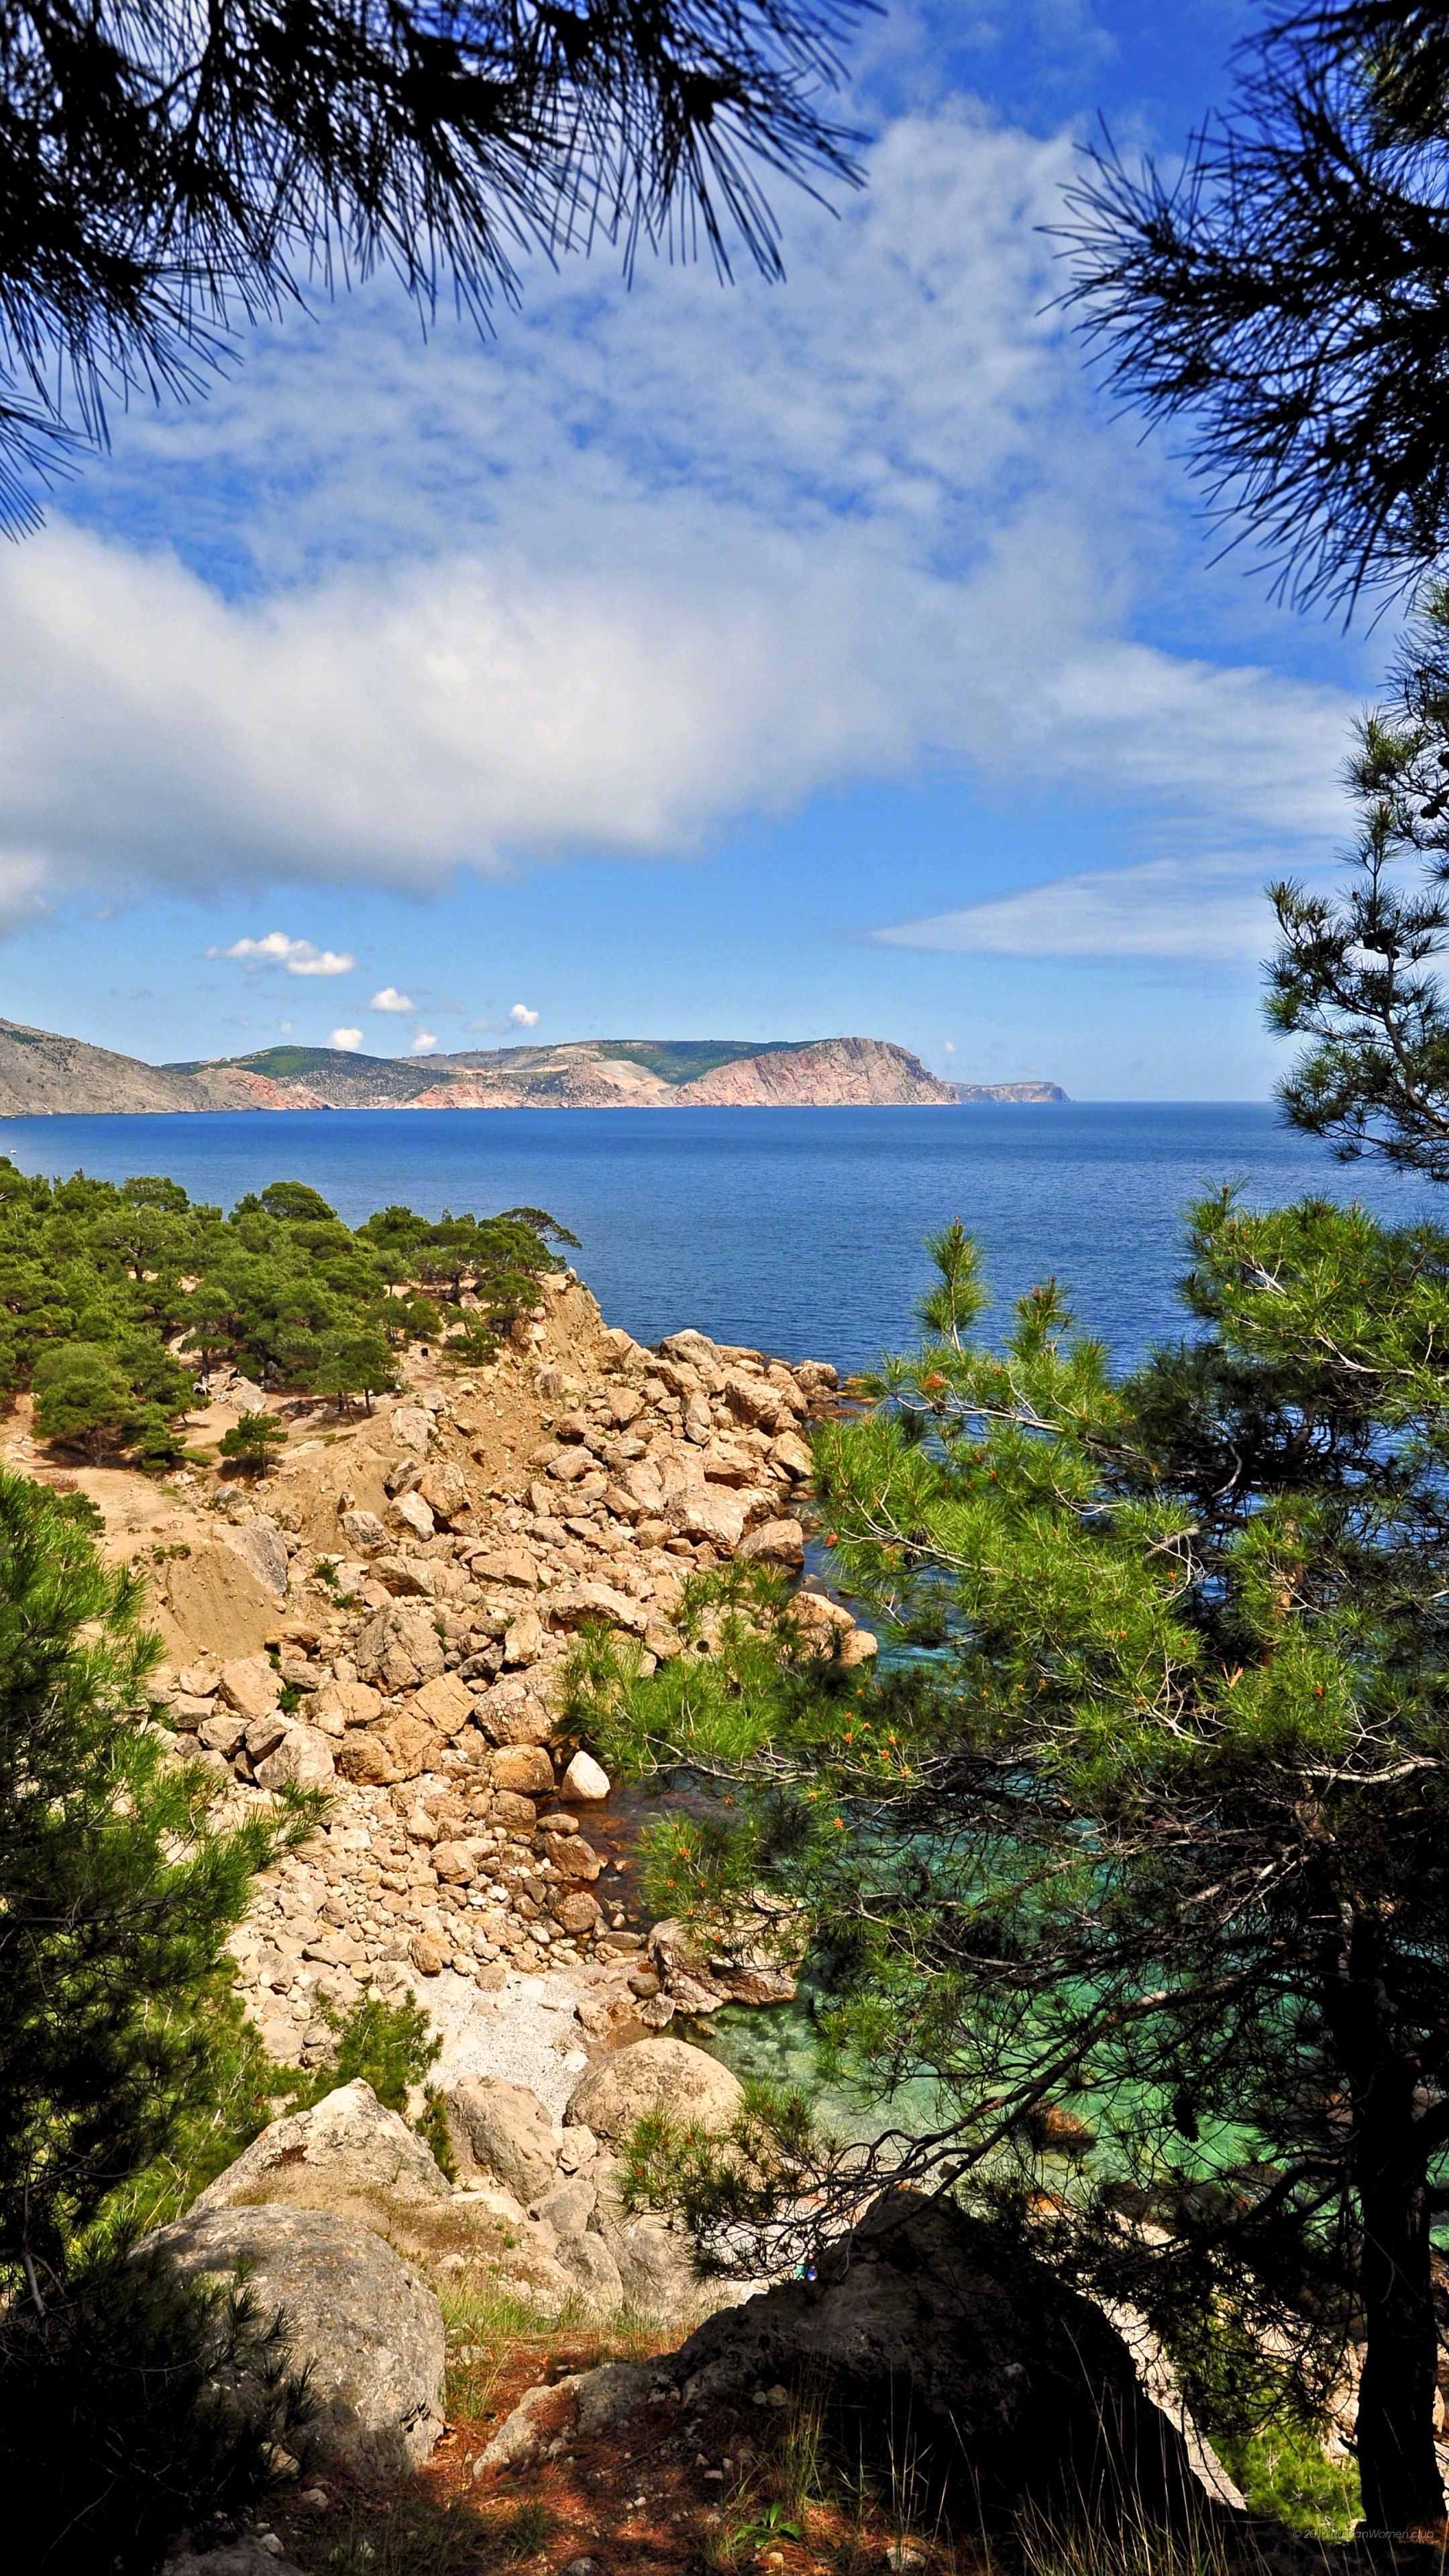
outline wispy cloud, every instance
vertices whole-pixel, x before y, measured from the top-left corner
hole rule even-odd
[[[1235,855],[1164,858],[1117,870],[1087,871],[990,901],[874,933],[880,944],[925,950],[1032,957],[1134,957],[1245,965],[1259,961],[1272,945],[1273,919],[1263,898],[1264,869]]]
[[[373,995],[367,1007],[374,1012],[400,1015],[411,1014],[415,1008],[413,1000],[393,986],[386,986]]]
[[[224,957],[257,966],[281,965],[292,975],[332,977],[353,971],[357,962],[353,955],[318,948],[309,940],[292,938],[280,931],[273,931],[257,939],[244,937],[224,948],[210,947],[207,952],[208,957]]]

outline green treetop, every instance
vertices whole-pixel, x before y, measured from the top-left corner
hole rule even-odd
[[[1370,2526],[1427,2530],[1444,2515],[1433,2433],[1436,2356],[1430,2233],[1449,2190],[1449,1238],[1427,1227],[1392,1232],[1323,1202],[1259,1217],[1222,1198],[1196,1209],[1186,1295],[1196,1334],[1115,1378],[1099,1345],[1075,1340],[1054,1287],[1027,1296],[1002,1349],[975,1338],[982,1297],[972,1247],[958,1226],[940,1239],[923,1349],[883,1371],[873,1412],[816,1434],[819,1485],[841,1579],[899,1633],[935,1639],[933,1655],[874,1683],[822,1664],[831,1691],[802,1697],[795,1651],[772,1692],[740,1657],[731,1745],[718,1719],[730,1684],[713,1681],[712,1762],[754,1781],[741,1831],[711,1844],[686,1825],[670,1832],[669,1892],[713,1900],[767,1877],[803,1903],[835,2038],[885,2102],[909,2079],[929,2079],[940,2107],[927,2136],[885,2138],[874,2165],[1018,2201],[1051,2180],[1060,2260],[1144,2307],[1190,2365],[1196,2331],[1233,2320],[1289,2355],[1304,2399],[1322,2396],[1348,2339],[1366,2339],[1357,2446]],[[677,1727],[683,1684],[672,1674],[592,1687],[593,1702],[655,1753]],[[787,2126],[792,2180],[854,2205],[865,2180],[859,2153],[813,2160]],[[1068,2106],[1098,2143],[1074,2170],[1041,2161]],[[738,2181],[714,2176],[730,2219],[752,2206]]]

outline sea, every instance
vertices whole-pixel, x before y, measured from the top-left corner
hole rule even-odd
[[[1312,1194],[1362,1202],[1387,1222],[1449,1214],[1449,1196],[1370,1164],[1343,1167],[1323,1145],[1287,1130],[1269,1104],[1073,1104],[912,1109],[305,1112],[35,1118],[0,1122],[0,1149],[25,1173],[171,1176],[198,1199],[224,1206],[283,1177],[311,1183],[350,1225],[398,1200],[429,1214],[541,1207],[581,1238],[571,1258],[610,1321],[647,1343],[684,1326],[791,1359],[826,1358],[846,1374],[913,1340],[915,1304],[932,1279],[923,1239],[959,1216],[980,1241],[996,1303],[983,1329],[1005,1329],[1013,1300],[1035,1281],[1057,1277],[1083,1330],[1104,1339],[1121,1366],[1185,1325],[1174,1291],[1185,1265],[1184,1209],[1227,1184],[1260,1207]],[[878,2109],[847,2075],[821,2085],[809,1986],[796,2005],[767,2012],[727,2011],[693,2035],[742,2075],[804,2090],[843,2135],[865,2137],[881,2126]],[[897,2091],[889,2115],[904,2127],[932,2125],[939,2106],[925,2083]],[[618,1799],[626,1849],[655,1799],[637,1790]],[[688,1782],[673,1781],[665,1796],[693,1804]]]
[[[1449,1211],[1444,1194],[1370,1164],[1339,1165],[1324,1145],[1286,1129],[1271,1104],[1073,1104],[945,1108],[250,1112],[143,1116],[63,1116],[0,1121],[0,1148],[24,1173],[171,1176],[195,1198],[224,1206],[283,1177],[311,1183],[350,1225],[397,1201],[429,1214],[541,1207],[580,1238],[572,1260],[611,1322],[647,1343],[684,1326],[789,1359],[829,1359],[845,1374],[914,1339],[914,1305],[932,1279],[923,1239],[959,1216],[980,1242],[995,1303],[984,1330],[1004,1329],[1013,1300],[1035,1281],[1056,1277],[1082,1330],[1104,1339],[1121,1365],[1181,1327],[1175,1288],[1185,1266],[1184,1211],[1192,1200],[1231,1184],[1256,1206],[1314,1194],[1362,1201],[1389,1222]]]

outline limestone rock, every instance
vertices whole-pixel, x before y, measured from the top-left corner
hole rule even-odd
[[[294,2562],[267,2549],[258,2538],[250,2535],[199,2553],[187,2549],[168,2558],[160,2570],[160,2576],[304,2576]]]
[[[419,1539],[426,1540],[433,1536],[435,1527],[434,1516],[431,1509],[417,1489],[395,1497],[391,1507],[395,1518],[412,1530]]]
[[[546,1750],[540,1745],[514,1745],[496,1749],[490,1757],[490,1774],[495,1788],[527,1796],[552,1793],[554,1784],[553,1769]]]
[[[316,2208],[272,2205],[196,2212],[143,2241],[171,2252],[183,2272],[223,2278],[245,2265],[248,2288],[262,2314],[282,2310],[290,2366],[306,2367],[318,2411],[313,2431],[320,2453],[369,2481],[392,2482],[426,2462],[443,2427],[445,2339],[441,2313],[434,2293],[376,2232],[356,2222]]]
[[[474,1705],[473,1692],[454,1674],[443,1672],[427,1682],[416,1694],[411,1704],[411,1712],[423,1719],[445,1737],[453,1738],[472,1717]]]
[[[736,2076],[703,2051],[673,2039],[660,2037],[638,2042],[615,2053],[583,2078],[570,2098],[564,2117],[567,2125],[585,2124],[600,2138],[615,2142],[625,2139],[640,2118],[662,2111],[679,2121],[714,2130],[726,2130],[743,2106],[744,2092]]]
[[[444,1654],[433,1611],[418,1604],[399,1602],[378,1610],[361,1632],[352,1650],[359,1679],[393,1692],[414,1689],[444,1670]]]
[[[219,1688],[220,1698],[249,1723],[273,1710],[279,1701],[282,1687],[281,1677],[264,1653],[229,1660],[222,1669]]]
[[[180,1670],[176,1677],[178,1692],[191,1696],[208,1697],[214,1695],[219,1685],[223,1660],[215,1654],[208,1654],[195,1659]]]
[[[530,1608],[522,1611],[509,1623],[503,1642],[505,1664],[525,1667],[536,1662],[542,1649],[544,1632],[537,1612]]]
[[[949,2201],[898,2191],[881,2196],[848,2241],[825,2249],[815,2282],[789,2281],[711,2318],[659,2367],[699,2410],[808,2375],[823,2380],[861,2425],[892,2422],[896,2439],[961,2463],[972,2511],[1011,2509],[1027,2494],[1038,2511],[1089,2504],[1093,2517],[1126,2503],[1150,2524],[1201,2516],[1203,2497],[1182,2425],[1151,2402],[1124,2339],[1093,2304],[1061,2283],[1019,2237],[960,2211]]]
[[[275,1791],[289,1784],[304,1788],[321,1788],[333,1779],[335,1766],[332,1751],[325,1735],[313,1726],[294,1723],[288,1726],[277,1748],[256,1764],[255,1775],[259,1786]]]
[[[218,1753],[229,1761],[244,1743],[248,1721],[233,1708],[212,1703],[205,1718],[199,1721],[197,1728],[198,1741],[206,1750]]]
[[[266,1591],[279,1599],[286,1595],[288,1576],[288,1556],[278,1523],[270,1517],[259,1515],[249,1521],[226,1531],[222,1542],[239,1556]]]
[[[312,2108],[271,2123],[193,2203],[192,2217],[232,2207],[278,2202],[335,2211],[359,2200],[390,2199],[414,2202],[448,2198],[450,2187],[429,2150],[397,2113],[382,2107],[371,2087],[360,2078],[334,2090]]]
[[[447,2091],[444,2097],[450,2133],[461,2169],[495,2177],[526,2206],[537,2202],[550,2190],[556,2175],[556,2138],[546,2107],[529,2088],[500,2077],[465,2078]]]
[[[426,1456],[431,1430],[430,1416],[421,1407],[404,1405],[395,1408],[391,1416],[391,1430],[394,1438],[403,1448],[412,1452],[419,1458]]]
[[[737,1552],[741,1558],[797,1567],[804,1562],[804,1531],[800,1522],[792,1517],[769,1520],[748,1531]]]
[[[581,1747],[572,1756],[564,1774],[561,1786],[563,1796],[582,1802],[597,1802],[608,1798],[611,1788],[610,1780],[600,1764]]]
[[[592,2310],[609,2313],[626,2303],[625,2280],[618,2263],[602,2235],[591,2230],[562,2237],[554,2258],[575,2291]]]
[[[783,1431],[772,1441],[768,1453],[771,1463],[781,1468],[796,1482],[805,1482],[812,1476],[814,1463],[810,1448],[796,1431]]]
[[[726,1373],[723,1393],[725,1403],[740,1422],[772,1432],[780,1427],[781,1397],[779,1391],[765,1380],[735,1367]]]
[[[397,1783],[403,1775],[382,1735],[358,1731],[349,1735],[338,1745],[334,1759],[337,1773],[352,1786],[389,1786]]]
[[[438,1518],[448,1523],[472,1510],[472,1498],[467,1479],[461,1467],[452,1462],[438,1462],[427,1466],[421,1478],[416,1492]]]
[[[350,1545],[362,1556],[371,1556],[386,1548],[389,1542],[385,1526],[379,1517],[371,1511],[354,1508],[343,1512],[339,1517],[341,1527]]]
[[[744,1533],[747,1510],[737,1494],[728,1488],[714,1483],[687,1488],[667,1502],[665,1515],[670,1527],[679,1534],[714,1546],[721,1554],[733,1555]]]
[[[523,1549],[481,1552],[470,1560],[470,1571],[475,1579],[483,1583],[519,1585],[530,1590],[536,1588],[538,1576],[537,1561]]]

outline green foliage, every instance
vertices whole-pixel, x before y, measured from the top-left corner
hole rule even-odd
[[[1342,1160],[1372,1154],[1440,1181],[1449,1178],[1449,1017],[1434,966],[1449,940],[1445,871],[1449,853],[1449,588],[1430,586],[1397,667],[1393,703],[1364,719],[1349,776],[1359,814],[1347,889],[1340,895],[1310,894],[1289,881],[1269,888],[1284,939],[1270,970],[1268,1016],[1272,1027],[1311,1041],[1279,1092],[1292,1124],[1331,1140]]]
[[[1170,2343],[1188,2351],[1210,2321],[1277,2348],[1303,2420],[1316,2417],[1351,2333],[1368,2337],[1360,2425],[1365,2511],[1374,2524],[1426,2528],[1441,2510],[1431,2434],[1435,2351],[1429,2232],[1449,2193],[1449,1662],[1449,1236],[1315,1201],[1260,1216],[1225,1195],[1194,1210],[1185,1298],[1196,1334],[1117,1378],[1098,1344],[1076,1338],[1054,1285],[1028,1294],[996,1348],[970,1338],[980,1289],[959,1227],[942,1238],[924,1346],[880,1371],[871,1415],[822,1427],[815,1459],[843,1583],[906,1636],[925,1601],[945,1638],[931,1659],[823,1701],[801,1692],[788,1646],[777,1679],[727,1700],[749,1716],[737,1771],[738,1825],[672,1825],[671,1905],[729,1903],[746,1869],[806,1906],[826,2032],[881,2098],[923,2082],[939,2105],[933,2134],[882,2152],[902,2180],[952,2177],[979,2198],[1018,2207],[1044,2189],[1067,2214],[1042,2249],[1145,2311]],[[682,1681],[609,1676],[595,1663],[599,1718],[659,1757],[678,1742]],[[781,2159],[781,2190],[811,2181],[824,2207],[858,2202],[863,2169],[824,2148]],[[1055,2111],[1072,2111],[1096,2136],[1086,2153],[1049,2162]],[[708,2181],[686,2159],[674,2187],[709,2236]],[[740,2215],[739,2191],[720,2185],[718,2247]]]
[[[349,1399],[395,1384],[397,1351],[410,1335],[438,1335],[442,1315],[427,1286],[446,1281],[463,1320],[464,1350],[489,1347],[559,1261],[548,1241],[574,1241],[540,1210],[513,1211],[494,1219],[446,1215],[436,1225],[404,1208],[391,1208],[354,1234],[307,1184],[283,1181],[241,1199],[230,1215],[190,1200],[177,1183],[147,1178],[115,1186],[78,1174],[63,1182],[27,1178],[0,1157],[0,1389],[35,1389],[40,1432],[96,1458],[122,1448],[141,1464],[168,1466],[185,1454],[175,1421],[191,1400],[194,1374],[228,1360],[267,1383]]]
[[[424,2086],[426,2106],[414,2125],[448,2178],[454,2178],[455,2165],[441,2093],[426,2084],[427,2073],[441,2053],[442,2040],[430,2034],[427,2015],[410,1995],[395,2003],[381,1997],[365,1998],[341,2018],[327,2009],[327,2017],[338,2037],[327,2064],[313,2071],[310,2079],[294,2082],[292,2108],[305,2108],[339,2086],[360,2078],[369,2084],[383,2106],[405,2115],[410,2088]]]
[[[242,1414],[236,1424],[223,1435],[220,1445],[220,1454],[251,1474],[264,1473],[286,1444],[286,1428],[277,1418],[261,1412],[250,1411]]]
[[[48,2576],[93,2576],[97,2568],[150,2576],[183,2521],[200,2547],[225,2533],[274,2485],[273,2448],[304,2453],[311,2408],[305,2389],[286,2377],[279,2319],[262,2323],[248,2295],[184,2280],[164,2253],[112,2257],[80,2273],[39,2315],[23,2303],[0,2319],[0,2458],[7,2494],[7,2533],[15,2564]],[[248,2395],[240,2405],[230,2391],[244,2373]]]
[[[251,1875],[308,1827],[312,1803],[298,1798],[232,1829],[215,1822],[216,1781],[177,1756],[173,1738],[149,1722],[147,1679],[160,1645],[139,1627],[140,1584],[127,1571],[108,1571],[61,1499],[21,1478],[0,1474],[0,2105],[0,2277],[31,2289],[62,2281],[107,2201],[171,2148],[180,2126],[211,2094],[209,2007],[227,1933],[245,1909]]]

